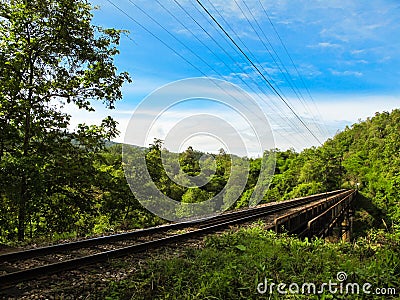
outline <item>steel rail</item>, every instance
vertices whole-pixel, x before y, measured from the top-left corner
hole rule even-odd
[[[185,239],[214,231],[227,226],[248,221],[278,212],[287,209],[297,207],[316,200],[324,198],[328,195],[324,193],[277,203],[273,205],[253,208],[245,210],[219,215],[213,218],[204,218],[197,220],[150,228],[112,236],[108,236],[80,241],[66,244],[61,244],[52,246],[5,254],[0,256],[2,262],[8,257],[14,259],[24,259],[46,255],[42,253],[53,254],[55,250],[68,250],[90,245],[97,245],[106,243],[117,240],[130,239],[134,237],[142,236],[146,233],[158,233],[165,230],[183,228],[186,226],[201,225],[206,226],[199,229],[154,240],[135,244],[117,249],[80,257],[59,262],[22,270],[10,273],[0,276],[0,289],[6,288],[13,284],[60,272],[78,268],[95,263],[130,254],[137,253],[152,248],[162,246],[168,243],[181,241]],[[327,193],[330,195],[339,193],[343,190]]]
[[[207,224],[207,222],[215,222],[227,216],[240,216],[244,214],[251,214],[255,211],[259,211],[268,210],[272,205],[270,206],[266,206],[250,208],[245,210],[226,213],[215,216],[210,218],[209,216],[198,219],[171,224],[164,225],[156,227],[152,227],[134,231],[95,238],[91,238],[73,242],[53,245],[8,253],[0,255],[0,263],[4,262],[8,262],[52,254],[58,251],[65,251],[77,249],[85,247],[96,246],[108,243],[136,238],[151,234],[163,232],[170,230],[177,230],[189,227],[195,225]],[[344,190],[338,190],[333,192],[317,194],[310,196],[292,199],[284,202],[286,203],[297,202],[311,202],[329,195],[338,194]],[[274,204],[279,205],[280,203]]]

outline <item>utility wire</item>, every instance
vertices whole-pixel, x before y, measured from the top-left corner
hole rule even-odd
[[[262,86],[258,85],[256,81],[249,75],[231,55],[194,17],[176,0],[172,0],[195,22],[210,39],[214,41],[221,50],[230,58],[232,62],[240,68],[243,73],[248,75],[251,80],[255,83],[258,88],[266,97],[270,99],[268,94]],[[211,50],[202,40],[198,38],[196,34],[185,25],[178,19],[180,24],[187,30],[192,33],[195,37],[201,43],[219,59],[241,82],[245,85],[264,103],[275,111],[280,110],[276,106],[274,102],[270,102],[266,101],[259,93],[255,91],[253,87],[250,86],[248,82],[244,81],[242,77],[236,74],[228,64]],[[297,131],[300,129],[293,123],[291,119],[287,118],[287,121],[293,125],[292,130]],[[228,44],[233,50],[241,55],[235,47],[229,42]],[[166,7],[162,6],[169,14],[174,16],[175,19],[177,19]],[[275,114],[284,121],[283,116],[279,113]],[[220,30],[215,31],[222,36],[222,39],[226,37],[222,34],[221,34]],[[192,3],[193,6],[201,15],[201,11]],[[206,19],[212,27],[215,24],[211,22],[207,19]],[[270,105],[272,104],[278,110],[276,110]],[[294,141],[290,141],[284,137],[284,139],[290,142]],[[295,136],[294,140],[297,140],[297,136]],[[158,2],[159,4],[159,0],[155,0]]]
[[[159,26],[177,41],[189,51],[198,58],[217,74],[223,78],[224,76],[214,68],[206,61],[196,53],[188,47],[161,24],[157,21],[145,11],[137,5],[130,0],[128,0],[129,2],[144,14],[151,20]],[[171,15],[172,15],[174,19],[178,21],[183,27],[194,35],[194,33],[188,28],[175,16],[163,5],[158,1],[156,2]],[[247,108],[245,104],[235,97],[231,95],[229,95],[244,107]],[[201,41],[200,42],[204,45],[215,55],[216,55],[212,50]],[[217,84],[215,83],[219,88],[223,90],[228,94],[229,94],[229,92],[222,88]],[[199,71],[205,76],[208,76],[198,68],[195,68]],[[292,124],[295,126],[292,128],[299,129],[294,125],[296,124]],[[261,98],[265,103],[269,103],[267,102]],[[197,36],[195,37],[199,40]]]
[[[259,29],[268,43],[273,52],[277,58],[277,60],[275,59],[274,55],[270,52],[268,47],[246,15],[242,8],[239,4],[237,0],[234,0],[237,6],[240,10],[250,26],[257,36],[259,40],[263,45],[270,55],[276,65],[288,83],[295,95],[299,99],[303,106],[305,110],[309,112],[312,117],[312,121],[317,127],[322,136],[324,135],[324,131],[319,125],[314,116],[309,108],[303,95],[298,87],[292,78],[288,70],[276,51],[270,40],[259,23],[249,7],[246,3],[246,1],[242,1],[247,10],[250,14],[254,20]],[[280,64],[276,61],[279,59]],[[284,42],[281,40],[282,44]],[[294,68],[295,66],[293,62]]]
[[[220,11],[216,8],[212,2],[212,1],[208,0],[208,2],[213,8],[220,17],[225,23],[228,27],[236,36],[239,41],[243,46],[247,52],[251,54],[250,50],[242,40],[239,35],[225,19],[222,15]],[[291,128],[296,132],[301,135],[306,139],[310,138],[307,134],[300,130],[298,124],[295,124],[292,119],[285,115],[285,116],[288,121],[292,126]],[[272,78],[268,75],[268,72],[264,69],[263,65],[259,62],[255,56],[253,55],[254,58],[256,62],[261,68],[265,75],[266,73],[269,79],[269,82],[273,82]],[[268,95],[268,94],[257,82],[256,84],[261,91],[266,95]],[[278,85],[276,89],[280,92],[284,99],[285,97],[279,86]],[[219,32],[226,40],[226,36],[221,33],[217,25],[216,29],[218,33]],[[240,56],[244,56],[239,52],[235,46],[233,46],[236,50]],[[231,42],[228,38],[228,42],[231,46],[233,44]],[[198,12],[200,10],[192,3],[193,6],[197,8]],[[275,107],[276,107],[275,102],[271,101]],[[216,24],[211,21],[211,22],[215,27],[215,25]],[[282,109],[277,107],[278,111]],[[263,80],[262,77],[261,80]]]
[[[144,26],[110,0],[106,0],[119,11],[130,19],[140,27],[156,39],[173,52],[187,63],[206,77],[208,76],[204,72],[182,55],[160,38]],[[140,10],[154,22],[162,28],[170,35],[187,49],[201,60],[215,72],[218,73],[216,70],[200,57],[189,48],[180,41],[173,35],[163,26],[153,18],[146,13],[135,4],[131,1],[130,1],[134,6]],[[222,87],[215,82],[214,83],[217,87],[223,90],[229,95],[241,104],[241,101],[232,95]],[[268,104],[257,92],[256,94],[259,98],[268,105]],[[290,141],[286,137],[282,136],[284,139]],[[268,99],[270,97],[264,92]],[[281,117],[280,113],[276,114]],[[222,77],[224,75],[218,74]],[[290,121],[292,119],[286,118]],[[296,126],[292,128],[297,128]],[[240,76],[239,77],[241,80]]]
[[[313,121],[317,126],[323,137],[324,133],[322,129],[318,124],[307,104],[305,99],[302,93],[299,88],[294,81],[288,70],[266,34],[264,30],[259,23],[251,10],[245,0],[243,3],[247,10],[250,14],[258,28],[261,32],[264,37],[267,41],[270,48],[273,52],[275,56],[268,50],[268,47],[260,36],[257,31],[254,27],[237,1],[238,0],[234,0],[236,4],[239,8],[246,19],[248,23],[256,34],[258,38],[265,48],[269,53],[271,57],[290,86],[292,90],[302,104],[306,111],[308,111],[312,116]],[[281,40],[282,44],[284,42]],[[296,67],[293,62],[294,67]],[[276,55],[277,61],[275,58]],[[279,62],[278,64],[277,59]]]
[[[140,27],[156,39],[173,52],[191,66],[202,73],[200,69],[198,68],[192,63],[182,55],[153,33],[127,13],[115,4],[110,0],[107,0],[111,5],[123,14],[130,19]]]
[[[254,32],[257,36],[259,40],[270,55],[275,64],[278,68],[280,72],[284,77],[290,86],[292,90],[296,96],[304,106],[307,109],[301,98],[302,96],[298,88],[296,87],[292,84],[292,80],[287,69],[284,65],[279,56],[276,52],[269,39],[264,32],[258,23],[257,19],[256,19],[246,3],[247,2],[243,2],[249,12],[258,26],[259,29],[263,32],[264,36],[268,42],[269,45],[275,55],[280,62],[280,65],[278,62],[275,58],[275,57],[271,52],[253,25],[242,8],[237,1],[238,0],[234,0],[234,1],[248,23]],[[284,70],[282,68],[283,66]]]
[[[247,52],[247,57],[252,58],[248,55],[252,53],[250,50],[242,40],[239,35],[225,19],[222,14],[215,6],[210,0],[207,0],[209,4],[213,7],[214,10],[225,23],[227,27],[231,30],[238,40],[243,46]],[[307,140],[309,139],[309,135],[305,132],[300,130],[301,125],[295,124],[293,120],[286,115],[284,115],[285,117],[291,125],[291,128],[300,135],[301,135]],[[273,80],[268,74],[268,73],[263,66],[257,59],[253,54],[255,64],[260,66],[263,74],[267,74],[270,83],[273,85]],[[284,98],[286,98],[279,86],[277,86],[276,89],[280,94]],[[227,36],[222,34],[220,28],[216,25],[217,32],[221,33],[222,36],[226,37]],[[257,84],[259,89],[263,91],[267,95],[263,87]],[[277,108],[281,113],[285,113],[281,108]],[[238,51],[236,47],[234,46],[238,52],[240,56],[244,55]],[[233,43],[228,39],[229,44]],[[215,27],[215,22],[211,21]],[[271,101],[275,106],[276,106],[274,102],[275,101]],[[192,5],[196,7],[193,3]],[[271,88],[272,92],[275,92],[272,90]],[[288,105],[290,105],[289,103],[288,101]],[[263,80],[263,78],[260,79]]]
[[[153,33],[141,24],[131,16],[110,0],[107,0],[110,4],[134,22],[144,30],[155,38],[172,51],[204,76],[207,77],[207,76],[202,70],[197,67],[182,55]],[[131,1],[129,0],[131,3],[154,22],[162,28],[176,40],[192,53],[200,59],[207,65],[215,72],[219,74],[222,78],[223,76],[212,67],[205,61],[179,40],[174,36],[162,25]],[[214,81],[212,81],[217,87],[225,92],[229,96],[247,109],[246,105],[231,93]]]
[[[303,125],[310,133],[316,140],[321,146],[323,144],[322,143],[300,117],[288,103],[279,92],[265,76],[249,57],[235,41],[230,35],[223,27],[214,17],[209,11],[202,3],[200,0],[196,0],[196,1],[203,9],[209,16],[218,26],[231,41],[238,49],[249,62],[253,67],[260,75],[263,79],[274,92],[284,103],[290,110],[295,116]]]
[[[258,61],[257,57],[253,55],[252,54],[251,50],[249,49],[240,37],[240,36],[230,24],[225,19],[222,15],[221,13],[215,6],[212,2],[211,0],[207,0],[209,4],[213,7],[216,12],[225,23],[229,30],[230,29],[233,33],[235,35],[236,35],[237,40],[242,44],[243,48],[247,51],[248,55],[246,56],[250,57],[252,55],[253,61],[254,59],[257,65],[258,64],[262,70],[266,75],[266,77],[268,77],[270,82],[273,82],[273,80],[269,75],[262,64]],[[282,95],[283,93],[283,92],[278,85],[276,88]],[[239,53],[241,56],[243,55]]]
[[[131,0],[128,0],[133,6],[139,10],[151,20],[164,30],[167,33],[176,41],[189,51],[206,65],[217,74],[222,75],[212,67],[209,63],[196,53],[193,51],[186,45],[174,35],[159,22],[155,19],[143,9],[136,4]],[[178,52],[174,50],[175,53],[179,53]],[[198,70],[200,69],[196,67],[197,71]],[[206,76],[203,72],[200,73],[204,74]],[[172,49],[171,47],[168,48]],[[154,33],[153,36],[155,36]]]
[[[323,119],[317,105],[316,104],[314,99],[308,87],[305,82],[303,77],[299,71],[290,54],[281,37],[279,33],[273,23],[266,9],[262,3],[261,0],[258,0],[263,11],[267,17],[275,33],[280,41],[280,42],[291,62],[297,74],[301,81],[303,86],[306,90],[314,106],[319,117],[322,122],[325,133],[325,134],[329,135],[329,131],[328,130],[325,122],[323,122]]]

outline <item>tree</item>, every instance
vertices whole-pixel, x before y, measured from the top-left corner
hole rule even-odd
[[[182,196],[181,206],[177,208],[176,214],[181,218],[195,216],[206,215],[212,213],[215,208],[214,203],[210,202],[205,202],[213,197],[213,195],[199,188],[195,187],[196,188],[188,188],[186,192]],[[198,205],[192,207],[189,205],[195,203]]]
[[[74,163],[60,157],[65,154],[69,157],[76,154],[75,161],[88,158],[87,151],[100,149],[104,140],[112,138],[117,134],[115,121],[110,118],[105,119],[100,126],[91,126],[81,125],[76,132],[68,132],[70,116],[60,111],[60,107],[68,103],[74,103],[81,109],[93,111],[90,100],[101,100],[110,109],[114,108],[115,102],[122,98],[121,87],[123,83],[131,80],[126,72],[118,74],[113,58],[119,53],[116,47],[119,43],[121,30],[100,28],[91,24],[91,7],[86,0],[11,0],[0,2],[0,133],[0,151],[2,179],[6,177],[13,182],[11,186],[2,185],[1,197],[8,200],[18,211],[18,240],[24,239],[26,223],[30,217],[28,209],[39,205],[32,202],[38,201],[55,188],[50,185],[64,186],[72,184],[68,180],[76,181],[72,176],[65,180],[61,174],[58,182],[50,181],[49,186],[43,182],[49,175],[55,163]],[[59,168],[68,172],[68,164]]]
[[[191,176],[195,176],[199,174],[200,173],[200,169],[198,157],[200,153],[198,152],[196,153],[191,146],[189,146],[186,151],[181,154],[179,160],[181,167],[183,171]]]

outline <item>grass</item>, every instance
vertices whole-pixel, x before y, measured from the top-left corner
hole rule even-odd
[[[396,236],[385,237],[385,243],[381,243],[383,234],[378,232],[373,238],[361,239],[354,243],[328,243],[322,240],[307,241],[284,235],[279,236],[272,232],[264,230],[262,224],[256,224],[252,227],[206,238],[204,249],[186,248],[179,257],[149,260],[144,268],[137,272],[135,276],[119,282],[113,282],[103,296],[107,299],[300,299],[383,299],[382,297],[363,294],[357,295],[333,294],[326,292],[318,296],[291,294],[287,287],[291,283],[297,283],[300,287],[304,282],[313,283],[318,287],[325,282],[339,282],[336,277],[338,271],[347,273],[347,283],[357,283],[361,286],[365,283],[371,283],[371,292],[378,288],[395,288],[398,294],[400,290],[400,237]],[[286,283],[286,295],[279,294],[275,289],[273,294],[267,293],[263,295],[257,292],[257,286],[266,280],[270,283]]]

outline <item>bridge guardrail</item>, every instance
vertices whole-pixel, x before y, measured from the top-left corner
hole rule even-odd
[[[337,203],[332,206],[319,215],[314,218],[307,223],[307,234],[309,237],[314,236],[322,237],[328,233],[338,221],[339,217],[341,217],[349,207],[355,196],[357,191],[353,189],[350,194],[345,197]]]
[[[331,196],[324,201],[309,205],[305,209],[287,214],[278,218],[274,220],[275,231],[279,233],[284,232],[295,233],[303,231],[305,226],[307,228],[307,222],[312,219],[319,215],[328,208],[334,205],[344,198],[349,195],[352,191],[347,190],[338,194]],[[327,193],[327,196],[331,194],[332,193]]]

